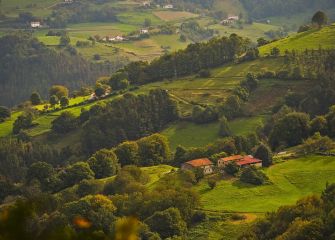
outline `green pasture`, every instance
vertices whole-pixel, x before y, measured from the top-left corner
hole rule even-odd
[[[215,211],[228,211],[239,212],[262,213],[275,210],[282,205],[294,204],[300,198],[310,194],[319,194],[324,188],[327,182],[335,182],[335,157],[315,156],[302,157],[277,164],[263,171],[269,178],[272,183],[267,185],[257,186],[245,184],[236,179],[226,180],[219,181],[215,190],[210,190],[205,179],[195,188],[201,195],[201,200],[204,209]]]
[[[261,55],[266,55],[270,53],[272,48],[276,47],[280,49],[282,55],[286,50],[290,50],[303,51],[306,49],[318,49],[321,47],[324,49],[335,49],[335,24],[332,25],[327,26],[320,29],[316,28],[312,30],[305,32],[296,34],[291,36],[274,42],[266,45],[259,48]]]

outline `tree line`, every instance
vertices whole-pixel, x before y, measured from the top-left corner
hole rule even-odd
[[[150,63],[139,61],[141,62],[134,62],[129,64],[123,69],[119,71],[124,74],[124,77],[128,79],[130,83],[138,85],[158,81],[165,79],[171,79],[199,72],[202,69],[206,69],[218,66],[236,59],[249,48],[250,40],[240,37],[233,33],[230,37],[214,38],[205,43],[190,44],[186,49],[177,51],[177,52],[165,55],[159,58],[154,60]]]

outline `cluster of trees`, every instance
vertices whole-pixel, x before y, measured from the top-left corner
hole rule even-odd
[[[93,7],[88,3],[79,1],[75,1],[75,2],[71,4],[59,5],[46,20],[49,26],[56,28],[65,28],[67,24],[72,23],[95,22],[117,22],[117,14],[118,10],[114,8],[110,7],[106,7],[98,9]]]
[[[335,235],[335,220],[334,216],[335,208],[335,184],[328,185],[327,183],[326,189],[322,192],[321,197],[314,195],[301,199],[294,205],[280,207],[276,212],[268,213],[264,219],[260,220],[248,231],[242,235],[239,239],[253,239],[257,240],[278,239],[304,239],[308,240],[317,239],[332,239]]]
[[[240,37],[233,33],[230,37],[214,38],[206,43],[202,43],[190,44],[185,50],[181,50],[171,54],[165,55],[151,62],[150,64],[145,62],[133,62],[127,65],[123,70],[126,77],[131,84],[144,84],[150,82],[160,81],[163,79],[169,79],[190,74],[199,72],[202,69],[207,69],[212,67],[219,66],[223,64],[234,60],[249,48],[250,41]]]
[[[324,136],[328,136],[331,137],[335,136],[335,132],[333,127],[335,120],[335,108],[334,106],[330,108],[328,113],[324,116],[317,116],[311,120],[309,115],[305,113],[301,112],[296,112],[290,108],[286,106],[281,107],[278,112],[274,113],[273,115],[266,124],[263,130],[265,134],[269,136],[269,142],[273,149],[278,149],[282,148],[295,146],[301,144],[309,137],[314,135],[315,139],[310,139],[311,144],[316,142],[313,140],[321,140],[314,134],[319,133]],[[329,145],[329,144],[324,146],[326,151]],[[323,138],[321,142],[325,143],[324,140]],[[322,146],[321,148],[318,150],[322,150]]]
[[[11,106],[28,99],[31,93],[35,91],[39,92],[45,99],[49,89],[54,84],[66,84],[70,89],[79,88],[84,84],[90,85],[96,80],[98,76],[109,74],[121,65],[111,67],[107,65],[99,64],[94,64],[87,62],[84,58],[79,55],[71,55],[66,50],[62,51],[58,51],[48,48],[37,40],[26,33],[14,33],[0,38],[0,65],[2,66],[0,70],[0,102],[5,105]]]
[[[301,53],[294,52],[287,52],[286,55],[287,61],[292,65],[296,65],[295,72],[300,74],[303,78],[315,80],[315,86],[308,92],[297,97],[293,107],[300,111],[306,112],[312,115],[316,115],[325,114],[328,110],[330,106],[334,104],[335,100],[335,79],[334,75],[335,67],[335,51],[319,49],[320,50],[307,50]]]
[[[327,9],[335,7],[335,3],[330,0],[321,0],[317,1],[311,0],[294,0],[290,1],[280,0],[274,0],[270,1],[264,0],[241,0],[241,2],[251,17],[258,19],[274,16],[286,16],[293,15],[297,13],[301,13],[303,11],[308,11],[322,9]]]
[[[11,112],[10,109],[4,106],[0,106],[0,123],[4,121],[11,116]]]
[[[93,152],[101,148],[109,148],[115,146],[120,143],[127,140],[135,140],[154,132],[161,130],[167,124],[177,119],[179,114],[176,102],[171,99],[166,91],[157,89],[159,90],[153,90],[147,95],[138,95],[138,96],[128,93],[117,99],[107,104],[103,111],[90,117],[83,130],[82,142],[83,148],[88,152]]]
[[[124,142],[116,147],[115,147],[114,151],[117,156],[120,160],[121,166],[131,165],[142,166],[146,166],[157,165],[170,162],[172,156],[171,152],[167,138],[159,134],[156,134],[140,139],[136,141],[128,141]]]
[[[5,211],[7,216],[0,219],[0,238],[5,239],[47,239],[79,239],[88,237],[92,239],[127,239],[131,236],[135,239],[139,238],[144,239],[159,240],[177,236],[184,237],[188,225],[203,220],[206,216],[202,213],[195,210],[199,205],[199,196],[189,188],[189,184],[193,184],[194,176],[191,172],[171,172],[164,177],[156,184],[154,189],[148,189],[146,185],[150,177],[140,169],[134,166],[127,166],[118,172],[116,177],[100,187],[90,180],[82,180],[77,187],[61,194],[57,197],[48,193],[35,193],[31,197],[19,200],[1,210],[2,215]],[[52,169],[38,162],[39,166],[34,167],[30,174],[35,177],[44,178],[53,174]],[[87,166],[77,163],[65,170],[82,176],[92,174],[87,172]],[[130,218],[125,216],[136,216],[136,218]]]
[[[212,29],[208,29],[201,27],[197,21],[189,21],[181,24],[180,28],[184,36],[186,36],[194,42],[198,42],[211,38],[214,34],[214,30]]]
[[[206,105],[208,106],[201,106],[197,105],[193,107],[192,112],[192,121],[198,124],[203,124],[217,121],[219,118],[221,123],[220,131],[220,135],[223,137],[230,136],[230,132],[229,127],[227,120],[231,120],[235,118],[240,117],[244,114],[243,111],[243,103],[248,100],[249,95],[258,87],[258,80],[256,75],[252,73],[248,73],[245,79],[240,84],[236,89],[235,87],[233,94],[228,97],[223,104],[216,106]]]

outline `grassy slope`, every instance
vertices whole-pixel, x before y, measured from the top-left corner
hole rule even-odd
[[[265,34],[265,32],[272,30],[277,30],[279,26],[269,25],[270,24],[256,23],[256,22],[252,24],[244,24],[242,29],[236,27],[226,26],[220,24],[210,25],[209,28],[213,29],[218,31],[220,35],[227,36],[228,36],[234,33],[244,37],[249,37],[252,41],[256,42],[257,39],[261,37],[268,38]]]
[[[309,194],[317,194],[324,189],[326,182],[335,182],[335,157],[313,156],[296,159],[274,165],[270,168],[265,170],[265,172],[272,182],[270,185],[254,186],[242,183],[234,179],[227,181],[221,181],[213,191],[209,189],[205,180],[195,189],[200,192],[202,204],[204,209],[219,211],[254,212],[261,212],[272,211],[285,204],[292,204],[297,200],[302,197]]]
[[[283,61],[279,59],[258,59],[258,60],[235,65],[228,65],[221,67],[212,70],[212,77],[205,79],[197,78],[196,76],[192,76],[172,81],[166,81],[149,84],[143,86],[134,93],[146,93],[151,89],[160,88],[165,89],[181,103],[181,109],[184,115],[189,115],[192,108],[192,102],[207,104],[222,102],[231,92],[234,88],[243,78],[248,72],[256,72],[271,69],[275,70],[284,67]],[[72,107],[52,113],[38,117],[34,122],[39,123],[39,125],[27,131],[33,136],[37,136],[50,130],[52,120],[61,114],[62,111],[70,111],[78,117],[82,108],[88,108],[97,102],[82,106]],[[7,136],[11,131],[11,127],[13,123],[18,115],[14,115],[11,120],[0,124],[0,136]],[[77,103],[79,99],[70,99],[70,105]],[[213,135],[205,140],[201,144],[212,140],[214,135]],[[110,101],[115,97],[113,97],[102,101]],[[39,106],[36,108],[43,108],[43,106]],[[211,131],[214,133],[215,130]]]
[[[325,49],[331,48],[331,49],[335,48],[335,24],[328,26],[319,29],[315,29],[305,32],[296,34],[292,36],[272,43],[264,46],[260,47],[260,53],[263,55],[269,54],[272,48],[277,47],[280,49],[282,54],[284,54],[285,50],[294,50],[303,51],[306,49],[319,49],[320,46]]]
[[[218,122],[207,124],[196,124],[189,122],[178,122],[170,126],[161,133],[169,139],[171,148],[174,149],[179,145],[186,147],[201,147],[211,143],[220,138],[219,134],[219,124]],[[237,119],[231,122],[230,123],[230,127],[234,135],[247,135],[250,133],[254,133],[258,126],[261,126],[264,118],[264,116],[256,116],[256,117]]]

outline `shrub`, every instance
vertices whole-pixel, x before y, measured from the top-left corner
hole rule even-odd
[[[206,220],[207,217],[205,212],[201,211],[195,211],[191,219],[191,221],[193,224],[196,223],[202,222]]]
[[[261,185],[265,183],[268,179],[268,177],[262,172],[258,170],[254,167],[248,167],[243,169],[240,178],[240,180],[243,182],[255,185]]]
[[[54,132],[64,134],[69,132],[77,128],[79,124],[78,124],[79,122],[77,118],[70,112],[68,111],[64,111],[66,112],[62,112],[60,116],[54,120],[52,122],[52,129]]]
[[[223,169],[224,169],[225,172],[230,175],[235,176],[239,171],[239,166],[234,162],[230,162],[226,164]]]
[[[208,180],[208,186],[212,189],[214,189],[216,187],[217,183],[217,181],[215,179],[211,178],[209,179]]]
[[[211,74],[209,70],[207,69],[203,69],[199,71],[199,77],[203,78],[207,78],[210,77]]]

